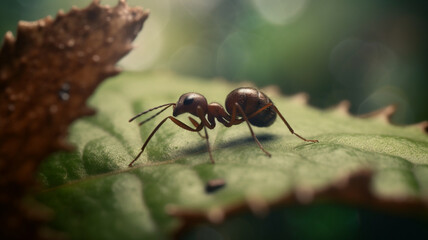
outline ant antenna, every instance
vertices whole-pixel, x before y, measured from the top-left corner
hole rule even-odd
[[[163,109],[151,117],[139,123],[139,126],[143,125],[145,123],[154,118],[160,114],[172,105],[169,105]]]
[[[146,122],[152,119],[164,111],[169,107],[173,105],[175,106],[177,104],[173,103],[167,103],[169,104],[164,104],[150,109],[138,114],[129,120],[129,122],[131,122],[137,118],[149,112],[157,109],[162,107],[166,107],[159,112],[153,116],[148,119],[143,121],[138,124],[141,125]]]

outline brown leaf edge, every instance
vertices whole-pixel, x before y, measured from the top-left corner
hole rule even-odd
[[[391,120],[392,116],[394,115],[397,110],[397,106],[395,104],[391,104],[386,106],[385,107],[369,113],[360,115],[357,115],[357,117],[362,118],[380,119],[386,123],[393,125],[394,125]],[[350,107],[350,102],[346,100],[344,100],[339,103],[333,110],[339,111],[345,114],[350,115],[351,115],[349,111]],[[411,125],[420,129],[426,134],[428,134],[428,121],[421,121],[421,122]]]
[[[212,208],[208,212],[185,209],[171,205],[166,207],[166,212],[170,215],[180,220],[180,225],[173,231],[172,236],[174,239],[178,239],[189,230],[196,225],[203,223],[220,224],[227,218],[245,212],[252,212],[254,215],[262,217],[267,215],[269,210],[283,206],[300,205],[308,205],[317,202],[332,202],[370,209],[386,211],[402,214],[411,214],[428,216],[428,202],[417,198],[382,198],[375,195],[371,190],[371,183],[373,176],[373,172],[368,169],[362,169],[338,180],[318,191],[314,191],[307,189],[295,189],[273,201],[268,202],[256,197],[248,197],[244,203],[233,205],[226,208]]]
[[[132,42],[140,31],[150,12],[138,7],[131,8],[122,0],[114,7],[101,6],[98,0],[94,0],[89,6],[83,9],[72,8],[68,13],[59,11],[55,19],[49,17],[33,22],[19,22],[16,39],[11,32],[6,33],[0,52],[0,198],[0,239],[44,239],[49,237],[49,232],[41,227],[41,223],[49,218],[49,214],[35,203],[28,194],[35,188],[35,174],[40,163],[51,153],[61,150],[68,150],[72,148],[66,141],[68,126],[77,118],[94,114],[94,110],[86,106],[86,100],[103,80],[121,72],[114,64],[132,49]],[[56,238],[60,235],[50,235]]]
[[[385,106],[385,107],[366,114],[358,115],[355,117],[364,118],[378,119],[394,126],[394,124],[391,119],[397,110],[397,105],[393,104]],[[334,106],[330,108],[330,110],[346,115],[351,116],[350,110],[351,104],[349,100],[343,100]],[[294,95],[290,96],[291,100],[296,103],[302,105],[308,105],[309,101],[309,94],[302,92]],[[262,90],[270,96],[280,96],[281,94],[279,88],[275,86],[268,86],[262,89]],[[411,125],[420,129],[426,134],[428,134],[428,121],[422,121]]]
[[[245,202],[224,208],[213,208],[208,211],[199,211],[168,205],[165,209],[168,214],[179,219],[179,225],[172,233],[173,239],[180,239],[180,237],[196,225],[203,223],[220,224],[227,218],[245,212],[251,212],[255,215],[263,217],[269,212],[269,209],[277,208],[282,206],[299,205],[306,205],[320,201],[332,201],[338,203],[347,204],[353,206],[399,213],[402,214],[412,214],[428,216],[428,199],[412,198],[383,198],[375,195],[371,190],[371,184],[374,173],[369,169],[361,169],[342,178],[317,191],[297,188],[273,201],[269,202],[254,196],[248,196]],[[376,118],[381,120],[388,124],[392,124],[390,119],[397,109],[396,105],[390,105],[378,110],[364,115],[356,116],[362,118]],[[350,116],[350,101],[344,100],[330,109],[333,111]],[[290,97],[292,101],[302,105],[308,105],[309,95],[305,93],[299,93]],[[269,86],[261,90],[270,95],[280,95],[280,90],[274,86]],[[428,134],[428,121],[423,121],[413,126],[421,129],[424,133]]]

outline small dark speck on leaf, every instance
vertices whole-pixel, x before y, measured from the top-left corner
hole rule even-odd
[[[226,183],[224,179],[212,179],[206,183],[205,189],[206,193],[212,193],[217,191],[222,188],[226,185]]]

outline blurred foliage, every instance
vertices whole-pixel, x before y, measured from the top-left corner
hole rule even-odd
[[[139,5],[152,10],[152,14],[136,44],[138,48],[121,62],[127,70],[170,69],[179,73],[207,77],[222,77],[232,81],[251,81],[260,86],[274,84],[279,85],[283,93],[290,94],[304,91],[311,95],[310,104],[320,107],[328,107],[344,99],[352,102],[351,112],[361,114],[395,103],[399,108],[392,120],[397,123],[413,123],[428,119],[426,90],[428,86],[428,43],[427,4],[423,1],[375,0],[326,0],[322,1],[308,0],[237,0],[233,1],[219,0],[202,1],[194,0],[128,0],[130,5]],[[9,30],[14,30],[18,20],[35,20],[49,14],[54,16],[58,9],[68,10],[72,5],[85,6],[90,0],[2,0],[0,4],[0,35]],[[116,4],[117,0],[104,0],[105,4]]]

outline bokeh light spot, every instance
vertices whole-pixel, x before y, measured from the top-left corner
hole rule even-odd
[[[249,52],[246,46],[246,42],[243,38],[240,33],[235,32],[228,35],[219,47],[217,53],[217,73],[223,76],[227,76],[232,80],[236,78],[243,69],[244,66],[249,57]]]
[[[273,24],[283,25],[291,22],[295,19],[302,14],[307,4],[307,0],[252,0],[253,4],[255,8],[262,17],[267,21]]]
[[[187,10],[187,11],[190,15],[199,17],[206,16],[211,11],[218,5],[220,1],[218,0],[210,0],[206,1],[202,0],[179,0],[179,1],[183,8]]]
[[[380,84],[388,82],[394,69],[397,65],[397,58],[393,51],[384,45],[378,42],[369,42],[356,39],[346,39],[334,47],[331,53],[329,67],[336,80],[349,87],[357,86],[358,87],[363,87],[370,90],[375,88]]]
[[[213,72],[214,60],[212,57],[214,55],[206,48],[201,47],[197,45],[188,45],[183,47],[182,47],[175,52],[171,57],[169,63],[169,67],[171,70],[186,74],[191,74],[196,73],[203,76],[209,73]]]
[[[385,107],[389,105],[393,104],[397,106],[397,110],[392,117],[395,122],[412,122],[414,119],[414,114],[411,106],[405,94],[402,90],[398,88],[393,86],[388,85],[380,88],[374,92],[369,96],[359,105],[358,110],[359,115],[365,114]]]
[[[163,35],[160,32],[160,25],[154,17],[151,21],[146,23],[142,32],[134,41],[134,45],[135,47],[132,52],[120,61],[119,64],[121,66],[126,70],[133,70],[137,71],[149,69],[155,64],[159,57],[162,51],[164,39]]]

